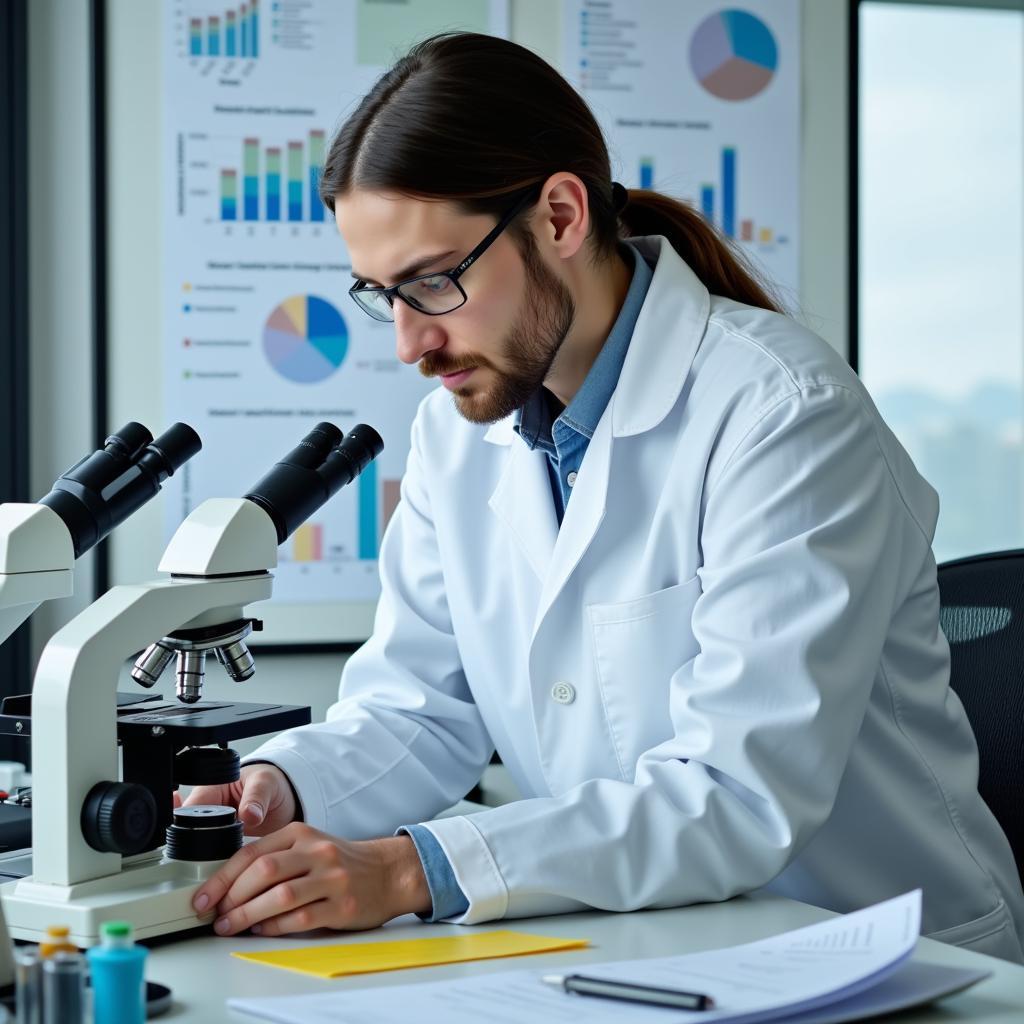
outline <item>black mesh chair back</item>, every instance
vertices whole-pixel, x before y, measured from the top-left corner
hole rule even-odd
[[[1024,878],[1024,549],[983,555],[939,564],[940,623],[951,647],[951,685],[964,705],[978,742],[980,761],[979,791],[1009,838],[1019,870]]]

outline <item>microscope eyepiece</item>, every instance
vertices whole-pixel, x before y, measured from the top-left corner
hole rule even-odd
[[[374,429],[364,424],[357,425],[346,437],[334,424],[325,422],[319,424],[287,455],[244,496],[257,504],[269,515],[275,526],[279,544],[283,541],[342,487],[351,482],[383,449],[383,441]]]
[[[197,433],[185,423],[179,422],[174,424],[156,439],[150,442],[139,460],[151,466],[154,475],[159,475],[161,483],[200,451],[203,445]]]
[[[104,446],[70,468],[56,481],[52,490],[39,501],[54,510],[63,520],[71,535],[76,559],[90,549],[143,504],[158,493],[163,482],[202,448],[201,440],[192,428],[183,423],[177,423],[154,441],[149,431],[141,424],[130,422],[106,439]]]
[[[106,439],[104,449],[109,453],[128,460],[132,462],[153,439],[148,429],[139,423],[132,421]]]

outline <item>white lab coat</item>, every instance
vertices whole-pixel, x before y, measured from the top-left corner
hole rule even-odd
[[[470,903],[464,924],[592,907],[620,911],[720,900],[761,887],[834,910],[847,911],[919,886],[924,889],[924,931],[950,942],[1021,961],[1024,899],[1007,840],[977,793],[977,748],[960,702],[948,686],[949,654],[938,624],[938,591],[931,547],[938,500],[878,414],[859,379],[821,339],[780,315],[712,296],[664,238],[636,240],[656,268],[615,393],[590,443],[559,530],[543,455],[520,442],[510,418],[486,428],[463,421],[443,389],[428,395],[417,414],[401,501],[381,546],[382,593],[372,639],[349,660],[328,721],[283,733],[249,758],[275,762],[291,777],[309,824],[351,838],[386,835],[401,825],[428,820],[467,793],[496,749],[526,799],[499,808],[430,823]]]

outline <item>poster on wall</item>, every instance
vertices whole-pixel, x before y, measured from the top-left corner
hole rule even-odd
[[[163,54],[163,397],[168,418],[189,421],[203,438],[205,450],[167,483],[166,539],[194,507],[207,498],[240,496],[317,422],[328,419],[346,431],[359,422],[371,423],[386,441],[383,454],[280,547],[273,602],[258,609],[266,624],[264,641],[283,643],[339,642],[366,638],[378,592],[377,554],[382,533],[397,502],[413,415],[421,398],[435,385],[395,357],[392,327],[361,314],[347,295],[352,273],[343,241],[316,192],[331,133],[385,69],[415,41],[441,30],[459,28],[507,36],[508,0],[165,0]]]
[[[787,308],[795,312],[799,295],[800,45],[800,0],[745,0],[741,8],[715,0],[566,0],[563,9],[562,46],[563,72],[589,102],[609,142],[615,178],[628,188],[649,188],[689,201],[728,236],[775,286]]]

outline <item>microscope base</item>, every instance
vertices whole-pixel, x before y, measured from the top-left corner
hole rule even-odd
[[[98,944],[100,923],[111,920],[127,920],[134,924],[136,938],[141,939],[199,927],[213,921],[213,912],[197,915],[191,907],[191,898],[196,888],[222,865],[225,861],[173,861],[151,854],[125,860],[119,874],[68,885],[58,885],[36,882],[32,876],[0,886],[4,915],[13,938],[41,942],[49,925],[66,925],[70,928],[69,940],[83,949]]]

